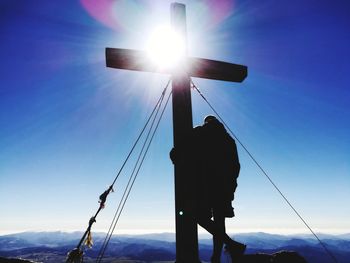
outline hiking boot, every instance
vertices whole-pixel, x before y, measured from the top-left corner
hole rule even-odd
[[[225,245],[225,248],[224,246],[225,252],[226,252],[230,254],[231,260],[233,262],[238,262],[242,257],[243,256],[246,249],[246,245],[239,243],[234,241],[234,243],[229,245]]]

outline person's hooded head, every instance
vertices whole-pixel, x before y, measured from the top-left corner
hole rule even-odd
[[[213,132],[217,133],[217,132],[221,133],[222,132],[226,132],[226,130],[224,127],[224,126],[215,116],[211,115],[208,115],[204,118],[204,122],[203,127],[206,127],[208,132]]]
[[[211,115],[207,115],[204,119],[204,124],[206,124],[213,121],[219,122],[215,116]]]

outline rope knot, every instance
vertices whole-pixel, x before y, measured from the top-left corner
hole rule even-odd
[[[104,208],[105,207],[105,203],[108,195],[110,192],[114,192],[112,184],[107,190],[102,193],[99,197],[100,208]]]
[[[74,248],[74,249],[69,252],[68,252],[67,256],[66,263],[82,263],[83,261],[83,251],[78,248]]]
[[[89,228],[91,228],[92,224],[96,222],[96,220],[94,216],[90,218],[89,223]]]

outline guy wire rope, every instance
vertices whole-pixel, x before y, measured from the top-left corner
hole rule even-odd
[[[161,106],[161,104],[157,110],[157,113],[154,118],[142,148],[138,157],[138,159],[135,165],[126,187],[122,198],[118,205],[118,207],[116,211],[108,232],[104,242],[99,252],[96,262],[101,262],[102,259],[115,229],[127,200],[138,175],[141,167],[147,154],[154,137],[169,101],[172,92],[170,92],[166,101],[166,103],[163,108],[160,116],[154,129],[150,139],[148,140],[149,136],[151,132],[159,110]],[[143,153],[144,148],[147,144],[146,150]],[[141,162],[139,163],[141,156],[142,156]],[[136,174],[135,172],[136,169]],[[131,186],[130,184],[131,181]]]
[[[218,117],[224,125],[238,142],[242,147],[248,155],[261,171],[269,181],[282,197],[289,206],[304,224],[314,236],[318,241],[326,252],[332,259],[335,263],[337,263],[338,262],[336,258],[333,254],[325,245],[316,234],[309,225],[303,218],[300,214],[289,201],[286,197],[272,180],[271,178],[258,162],[252,155],[239,139],[237,137],[221,117],[215,109],[209,102],[203,94],[199,89],[193,82],[191,79],[192,88],[193,87],[208,105]]]
[[[130,177],[119,204],[114,216],[111,224],[105,238],[98,255],[97,260],[99,258],[106,248],[105,247],[108,239],[108,243],[111,237],[109,237],[112,227],[117,216],[123,199],[124,199],[128,188],[135,171],[135,168],[138,163],[140,159],[140,156],[145,146],[145,141],[144,143],[136,163]],[[145,126],[145,129],[151,119],[154,113],[154,116],[152,122],[145,140],[146,141],[154,124],[156,117],[158,114],[165,95],[165,93],[167,89],[170,82],[170,80],[169,80],[166,86],[166,87],[163,91],[161,96],[152,113]],[[143,131],[145,130],[144,128]]]
[[[67,258],[66,262],[72,262],[72,259],[79,254],[80,248],[86,237],[91,230],[92,225],[96,222],[96,218],[97,216],[104,207],[104,204],[110,191],[113,191],[113,187],[116,181],[121,173],[123,169],[130,157],[145,130],[149,123],[157,108],[159,108],[159,104],[163,101],[166,91],[171,81],[171,79],[169,79],[161,95],[152,111],[145,124],[136,140],[133,145],[122,165],[118,172],[109,188],[101,195],[100,196],[100,205],[96,212],[94,216],[90,218],[88,227],[87,228],[77,245],[76,248],[69,252]],[[73,252],[71,257],[69,253]],[[104,194],[103,201],[101,198]]]

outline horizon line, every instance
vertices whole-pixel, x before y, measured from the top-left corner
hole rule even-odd
[[[126,230],[121,230],[113,234],[114,237],[119,235],[124,236],[137,236],[148,235],[173,234],[175,237],[175,231],[168,229],[131,229],[124,229]],[[274,235],[290,236],[297,235],[314,235],[310,232],[306,231],[270,231],[267,229],[265,230],[252,229],[244,231],[227,231],[228,235],[256,234],[260,233]],[[40,229],[32,230],[12,230],[6,231],[0,230],[0,236],[13,235],[27,233],[52,233],[57,232],[70,234],[75,233],[83,233],[85,230],[64,230],[54,229],[48,230]],[[329,231],[330,229],[327,231],[317,231],[316,234],[336,236],[343,235],[350,235],[350,232],[342,231],[341,233],[339,230],[335,231]],[[211,234],[205,231],[200,231],[200,228],[198,231],[198,236],[211,236]],[[105,234],[108,232],[101,229],[97,229],[93,231],[97,234]]]

